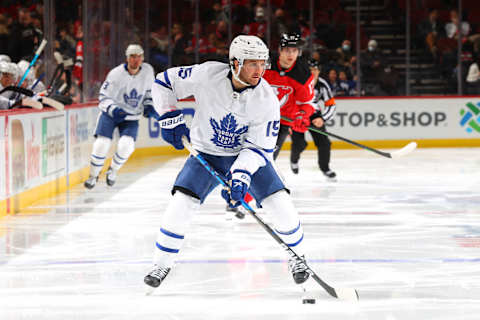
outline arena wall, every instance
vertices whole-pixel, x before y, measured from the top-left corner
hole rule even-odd
[[[62,112],[51,109],[39,111],[23,110],[0,112],[0,211],[0,216],[19,212],[37,200],[54,196],[83,181],[88,177],[91,147],[94,140],[93,135],[99,111],[95,102],[68,107]],[[328,131],[374,148],[399,148],[411,141],[416,141],[420,147],[480,147],[480,98],[462,97],[434,98],[411,98],[383,99],[337,99],[337,114],[332,122],[328,126]],[[140,122],[140,127],[135,151],[132,157],[140,157],[170,154],[186,155],[186,151],[176,151],[162,140],[158,123],[152,119],[143,118]],[[188,123],[195,110],[195,101],[185,100],[178,104],[184,111]],[[344,142],[332,140],[334,148],[357,148]],[[311,137],[307,133],[307,140],[311,141]],[[310,141],[309,148],[315,148]],[[284,148],[290,148],[288,142]]]

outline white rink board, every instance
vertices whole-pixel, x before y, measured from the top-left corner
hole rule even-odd
[[[466,113],[471,112],[466,103],[472,103],[476,108],[480,108],[480,99],[466,98],[425,98],[410,99],[337,99],[337,112],[332,124],[327,127],[333,132],[353,139],[370,140],[424,139],[451,139],[480,138],[480,133],[473,130],[468,130],[468,124],[461,125],[462,117],[462,110]],[[480,119],[475,121],[480,124]],[[473,118],[480,116],[474,115]]]
[[[100,114],[98,107],[92,107],[90,108],[80,108],[70,109],[67,111],[68,117],[68,127],[67,131],[68,135],[68,154],[67,171],[70,173],[88,166],[90,162],[90,158],[89,156],[91,152],[94,139],[93,135],[96,127],[96,123],[99,112]]]

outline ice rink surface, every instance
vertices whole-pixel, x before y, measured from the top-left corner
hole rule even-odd
[[[56,198],[38,203],[21,214],[0,220],[0,319],[46,319],[50,320],[69,319],[196,319],[368,319],[403,320],[480,319],[480,148],[419,149],[404,158],[391,160],[363,150],[334,150],[331,165],[338,175],[338,182],[327,182],[316,166],[316,153],[307,150],[302,156],[299,176],[290,172],[288,160],[289,151],[282,151],[278,163],[288,183],[303,223],[309,264],[330,286],[356,288],[360,296],[360,302],[337,301],[312,282],[309,287],[318,289],[316,305],[302,305],[302,292],[293,282],[287,268],[285,251],[251,218],[226,220],[225,205],[218,189],[210,196],[193,221],[177,264],[165,281],[152,296],[146,296],[142,277],[150,270],[156,236],[163,210],[169,200],[171,184],[185,159],[159,157],[129,162],[120,172],[117,183],[113,188],[107,188],[103,177],[95,189],[88,191],[79,186]],[[260,210],[260,215],[268,222],[268,215]]]

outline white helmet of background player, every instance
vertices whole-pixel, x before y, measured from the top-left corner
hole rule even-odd
[[[29,65],[29,62],[25,60],[20,60],[17,64],[18,69],[19,73],[18,76],[19,78],[23,76]],[[36,71],[32,68],[31,68],[24,81],[27,82],[27,85],[31,85],[35,81],[35,77],[34,73]]]
[[[7,55],[3,54],[0,54],[0,62],[3,61],[7,62],[11,62],[11,58]]]
[[[143,49],[140,45],[136,44],[129,44],[127,48],[125,53],[127,57],[131,55],[142,55],[144,54],[144,50]]]
[[[0,61],[0,85],[4,87],[15,84],[17,80],[17,75],[16,64],[7,62],[5,61]],[[14,65],[15,67],[11,66]]]
[[[249,84],[239,79],[240,72],[245,60],[264,60],[268,65],[269,55],[269,51],[267,47],[263,41],[257,36],[245,35],[239,35],[232,40],[229,50],[229,56],[230,66],[232,73],[233,77],[238,81],[244,85],[249,86]],[[238,61],[239,68],[235,73],[235,68],[234,61]]]

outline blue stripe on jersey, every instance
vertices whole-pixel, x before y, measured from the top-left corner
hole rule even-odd
[[[290,235],[294,233],[299,230],[300,226],[300,221],[298,225],[295,229],[288,231],[285,232],[279,231],[275,229],[276,232],[283,235]]]
[[[273,153],[275,149],[276,148],[270,149],[266,149],[262,148],[263,151],[269,153]],[[245,139],[246,142],[255,145],[247,139]]]
[[[265,161],[267,163],[269,162],[267,158],[265,156],[260,150],[253,148],[246,148],[250,150],[251,150],[256,153],[260,155]]]
[[[304,235],[302,233],[302,237],[296,242],[292,244],[287,244],[289,248],[290,247],[294,247],[298,245],[303,239]]]
[[[165,71],[164,74],[165,80],[168,86],[171,88],[171,83],[169,79],[167,71]]]
[[[159,84],[168,89],[172,90],[172,88],[165,83],[158,79],[155,79],[155,83]]]
[[[178,239],[184,239],[184,236],[183,235],[179,235],[171,232],[162,228],[159,230],[164,234],[171,237]]]
[[[156,247],[161,250],[166,252],[173,253],[178,253],[179,251],[179,249],[173,249],[161,246],[157,241],[156,243]]]

